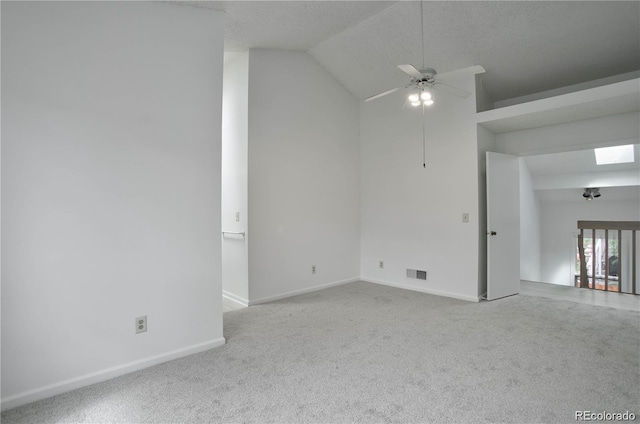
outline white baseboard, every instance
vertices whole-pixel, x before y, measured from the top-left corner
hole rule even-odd
[[[400,283],[386,281],[374,279],[366,277],[362,277],[361,281],[377,284],[399,288],[409,290],[430,294],[458,299],[467,301],[476,302],[480,302],[480,297],[476,296],[468,296],[442,291],[423,288],[407,285]]]
[[[316,291],[324,289],[331,287],[345,284],[353,282],[360,281],[360,277],[355,277],[349,279],[328,283],[323,284],[303,289],[288,292],[277,295],[271,296],[249,301],[249,305],[254,305],[258,304],[265,303],[290,297],[302,294]]]
[[[7,397],[1,400],[1,410],[6,410],[64,393],[84,387],[165,362],[193,354],[205,351],[225,344],[225,340],[222,336],[221,338],[216,339],[135,361],[109,368],[93,373],[70,379]]]
[[[250,304],[248,300],[241,297],[233,294],[227,291],[223,290],[222,293],[223,293],[223,297],[242,306],[246,307]]]

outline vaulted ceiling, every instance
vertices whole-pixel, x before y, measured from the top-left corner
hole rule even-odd
[[[423,5],[425,65],[442,72],[478,64],[486,68],[481,81],[495,102],[502,100],[602,78],[640,70],[640,2],[634,1],[512,1],[424,1]],[[408,82],[406,76],[395,67],[399,64],[411,63],[419,67],[422,63],[422,51],[420,1],[206,1],[181,3],[226,11],[225,51],[239,51],[255,48],[289,49],[307,51],[355,96],[361,99]]]

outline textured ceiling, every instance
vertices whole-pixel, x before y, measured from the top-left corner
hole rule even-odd
[[[640,2],[544,1],[474,1],[470,2],[452,1],[441,2],[424,1],[424,8],[426,65],[443,72],[477,64],[484,66],[487,72],[481,76],[484,86],[495,101],[511,98],[633,71],[640,70]],[[359,99],[407,83],[407,78],[396,68],[396,64],[411,63],[421,65],[420,3],[412,1],[390,2],[362,1],[212,1],[208,2],[187,2],[192,5],[226,11],[225,50],[230,51],[263,48],[306,50]]]
[[[640,69],[640,2],[487,2],[425,2],[425,64],[443,72],[477,64],[485,67],[486,73],[482,75],[483,84],[495,101],[511,98],[628,72]],[[395,68],[395,64],[408,63],[421,65],[420,2],[400,2],[340,34],[313,47],[310,53],[358,97],[362,98],[403,84],[407,79]]]
[[[194,1],[176,2],[180,4],[213,9],[225,12],[225,51],[245,51],[251,48],[267,48],[306,51],[321,42],[351,27],[395,3],[391,1],[266,1]]]

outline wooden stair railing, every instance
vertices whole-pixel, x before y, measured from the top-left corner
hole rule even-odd
[[[636,285],[637,275],[637,243],[636,234],[640,229],[640,221],[578,221],[577,224],[580,233],[578,237],[578,250],[580,258],[580,287],[596,289],[596,261],[592,259],[591,269],[592,284],[590,286],[585,252],[584,239],[585,230],[591,230],[592,250],[592,258],[595,256],[595,250],[596,230],[604,230],[604,255],[605,261],[604,284],[604,291],[609,291],[609,254],[608,250],[609,246],[609,231],[617,231],[618,247],[618,292],[622,293],[622,283],[623,279],[622,268],[622,231],[631,231],[631,274],[630,278],[631,282],[631,294],[638,294]]]

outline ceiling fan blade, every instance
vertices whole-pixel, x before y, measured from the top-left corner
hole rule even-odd
[[[482,66],[476,65],[469,67],[460,69],[448,72],[441,73],[437,73],[435,77],[437,79],[450,79],[455,78],[466,75],[473,75],[486,72]]]
[[[404,85],[403,87],[399,87],[389,90],[386,91],[370,97],[367,98],[363,101],[368,102],[384,96],[392,93],[402,88],[404,88]]]
[[[405,64],[403,65],[398,65],[398,68],[402,70],[404,72],[412,77],[417,79],[422,80],[425,78],[413,65],[409,64]]]
[[[434,89],[441,90],[461,98],[465,98],[469,97],[471,93],[465,90],[446,84],[442,82],[437,81],[434,85]]]

